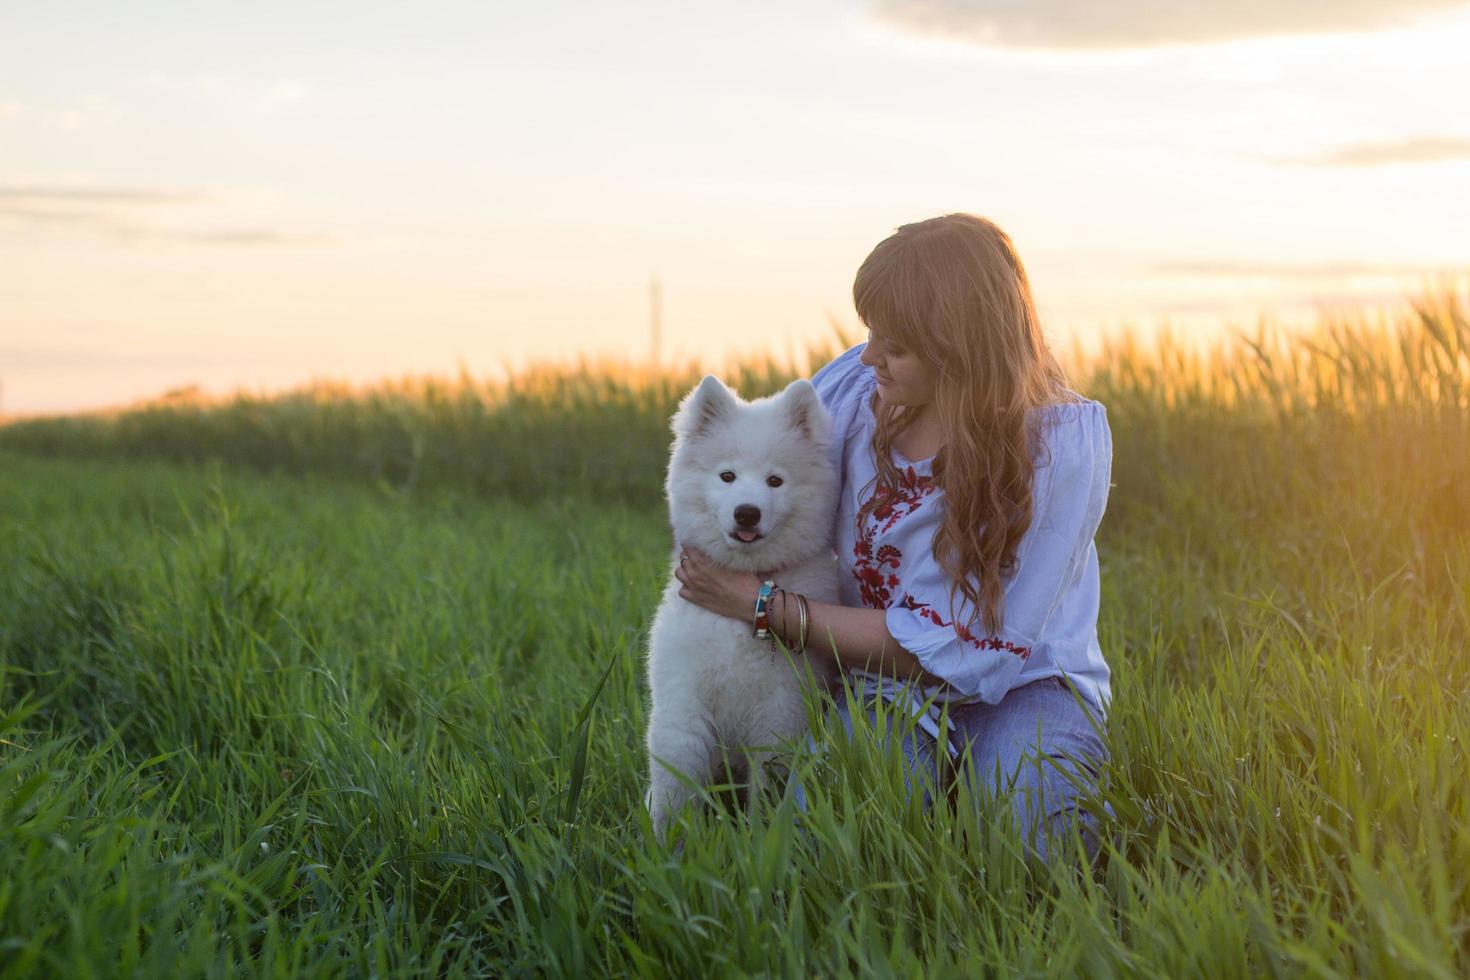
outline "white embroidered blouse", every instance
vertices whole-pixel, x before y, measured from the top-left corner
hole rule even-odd
[[[858,530],[855,515],[876,486],[871,399],[877,383],[874,372],[858,360],[864,345],[858,345],[822,368],[811,380],[833,419],[832,454],[842,479],[835,531],[836,550],[846,572],[839,578],[842,605],[886,609],[887,630],[944,685],[920,687],[853,670],[853,677],[871,694],[879,694],[918,715],[921,726],[938,739],[941,706],[946,702],[971,701],[999,702],[1009,690],[1049,677],[1066,676],[1101,714],[1110,699],[1109,670],[1098,644],[1099,568],[1094,538],[1106,505],[1113,447],[1104,406],[1091,400],[1043,407],[1042,443],[1033,480],[1033,521],[1018,546],[1016,570],[1006,581],[1002,631],[988,636],[961,593],[956,593],[953,612],[960,625],[951,620],[950,578],[933,557],[932,544],[943,514],[943,495],[931,476],[932,459],[910,460],[894,453],[902,483]]]

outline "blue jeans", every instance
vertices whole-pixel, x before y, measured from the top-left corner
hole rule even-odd
[[[1077,830],[1089,855],[1095,854],[1099,842],[1096,816],[1079,806],[1081,799],[1096,790],[1108,751],[1099,731],[1102,723],[1089,703],[1060,678],[1046,678],[1009,691],[998,704],[980,703],[950,706],[951,737],[962,758],[968,745],[970,769],[965,772],[982,799],[1009,800],[1016,820],[1032,847],[1043,860],[1047,857],[1049,839]],[[907,791],[921,790],[927,806],[931,791],[952,768],[947,756],[939,763],[933,738],[891,710],[885,739],[900,738]],[[850,739],[853,726],[846,697],[838,694],[836,713]],[[806,810],[805,792],[798,783],[793,790],[798,808]],[[866,707],[870,723],[876,724],[875,708]]]

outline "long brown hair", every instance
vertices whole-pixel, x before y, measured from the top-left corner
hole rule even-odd
[[[951,612],[957,631],[964,625],[952,614],[957,592],[967,599],[989,633],[998,633],[1003,623],[1004,578],[1015,570],[1017,548],[1033,517],[1032,484],[1039,434],[1034,428],[1034,409],[1075,398],[1045,340],[1024,268],[1008,236],[990,220],[959,212],[905,225],[875,247],[856,273],[853,289],[857,315],[869,328],[922,357],[935,374],[935,407],[942,426],[943,445],[933,464],[933,477],[944,495],[945,513],[933,543],[933,556],[952,579]],[[900,483],[892,452],[894,440],[913,421],[914,413],[881,404],[874,393],[877,492],[859,509],[858,527]]]

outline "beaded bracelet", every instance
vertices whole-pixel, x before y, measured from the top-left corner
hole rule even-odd
[[[768,604],[775,585],[772,580],[767,580],[762,583],[755,602],[753,634],[756,639],[767,640],[770,636],[768,613]]]

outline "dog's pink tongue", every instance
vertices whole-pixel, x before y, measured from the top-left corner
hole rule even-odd
[[[758,535],[755,531],[745,530],[737,530],[735,533],[737,538],[744,542],[749,543],[757,539]]]

